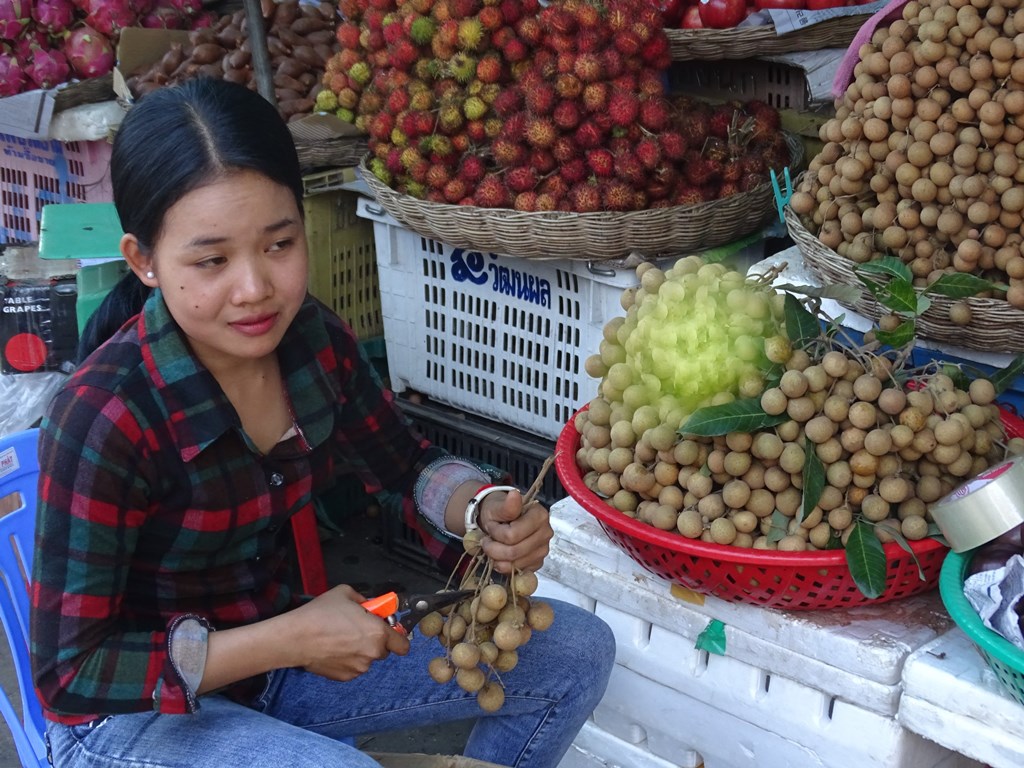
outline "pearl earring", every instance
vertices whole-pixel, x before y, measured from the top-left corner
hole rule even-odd
[[[153,271],[147,271],[145,276],[149,279],[154,279],[155,275]]]

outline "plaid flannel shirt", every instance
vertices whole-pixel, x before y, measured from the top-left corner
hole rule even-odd
[[[31,651],[35,683],[47,718],[74,725],[107,714],[152,710],[168,713],[192,712],[198,705],[168,656],[169,628],[183,615],[197,615],[216,630],[258,621],[294,607],[302,598],[292,592],[289,518],[333,484],[340,473],[355,475],[370,494],[386,489],[401,493],[403,519],[422,533],[428,550],[438,558],[452,541],[419,517],[412,499],[413,486],[423,469],[445,453],[415,434],[366,359],[350,329],[314,299],[308,299],[284,337],[277,354],[298,433],[261,455],[244,433],[236,413],[212,375],[195,359],[157,290],[141,312],[82,365],[57,394],[42,425],[40,494],[32,584]],[[239,696],[261,681],[257,678],[233,686]]]

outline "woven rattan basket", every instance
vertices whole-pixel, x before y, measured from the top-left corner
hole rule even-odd
[[[367,169],[365,156],[360,163],[360,171],[378,202],[399,223],[420,235],[454,246],[511,256],[542,259],[576,259],[592,261],[618,259],[636,251],[648,257],[679,255],[730,243],[761,229],[775,213],[774,198],[769,182],[752,190],[708,203],[624,212],[571,213],[567,212],[521,212],[506,208],[492,208],[435,203],[399,193],[382,183]],[[802,161],[803,146],[797,137],[786,135],[794,167]]]
[[[673,60],[741,59],[762,55],[845,47],[849,45],[869,15],[864,14],[836,18],[782,35],[777,35],[774,25],[725,29],[665,29]]]
[[[304,173],[321,168],[330,168],[353,167],[359,164],[360,160],[367,153],[367,137],[341,137],[332,139],[310,140],[295,140],[300,165]]]
[[[998,353],[1013,353],[1024,352],[1024,311],[1016,309],[1004,300],[984,298],[968,298],[959,300],[967,303],[971,311],[971,324],[964,326],[954,325],[949,319],[949,310],[955,300],[930,293],[931,307],[917,319],[918,335],[931,340],[945,342],[966,348]],[[854,263],[826,246],[804,226],[797,214],[788,206],[784,215],[789,234],[797,245],[809,270],[824,284],[834,283],[852,285],[862,289],[863,285],[854,272]],[[856,302],[839,302],[849,309],[875,320],[889,312],[864,289]]]

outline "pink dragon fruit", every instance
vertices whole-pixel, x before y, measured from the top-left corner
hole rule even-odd
[[[70,0],[36,0],[32,13],[32,17],[40,28],[54,35],[60,34],[70,27],[74,19],[75,7]]]
[[[13,54],[0,50],[0,97],[16,95],[24,90],[26,80],[22,65]]]
[[[115,37],[122,28],[136,25],[138,17],[132,6],[130,0],[86,0],[86,24],[109,37]]]
[[[187,26],[185,19],[174,9],[164,6],[157,6],[154,10],[140,18],[140,25],[145,28],[164,29],[185,29]]]
[[[86,24],[71,31],[64,40],[63,51],[75,76],[82,78],[98,77],[112,71],[115,59],[114,50],[108,38],[95,29]]]
[[[160,0],[159,4],[168,6],[178,12],[179,14],[187,19],[197,16],[203,9],[203,4],[202,0]]]
[[[49,40],[47,33],[34,24],[30,24],[19,38],[10,43],[10,48],[19,60],[25,62],[29,61],[34,47],[42,47],[46,48],[50,47]]]
[[[157,4],[157,0],[129,0],[130,6],[135,13],[140,18],[152,12]]]
[[[12,41],[17,39],[31,20],[31,0],[0,0],[0,40]]]
[[[29,80],[36,88],[47,89],[52,88],[68,79],[70,72],[69,62],[61,50],[34,47],[26,73]]]

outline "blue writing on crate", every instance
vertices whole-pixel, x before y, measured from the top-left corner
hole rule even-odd
[[[468,281],[481,286],[490,282],[491,289],[495,292],[533,303],[543,307],[551,307],[551,288],[548,280],[522,271],[497,264],[498,255],[491,253],[485,255],[480,252],[457,248],[450,254],[452,278],[458,282]]]

